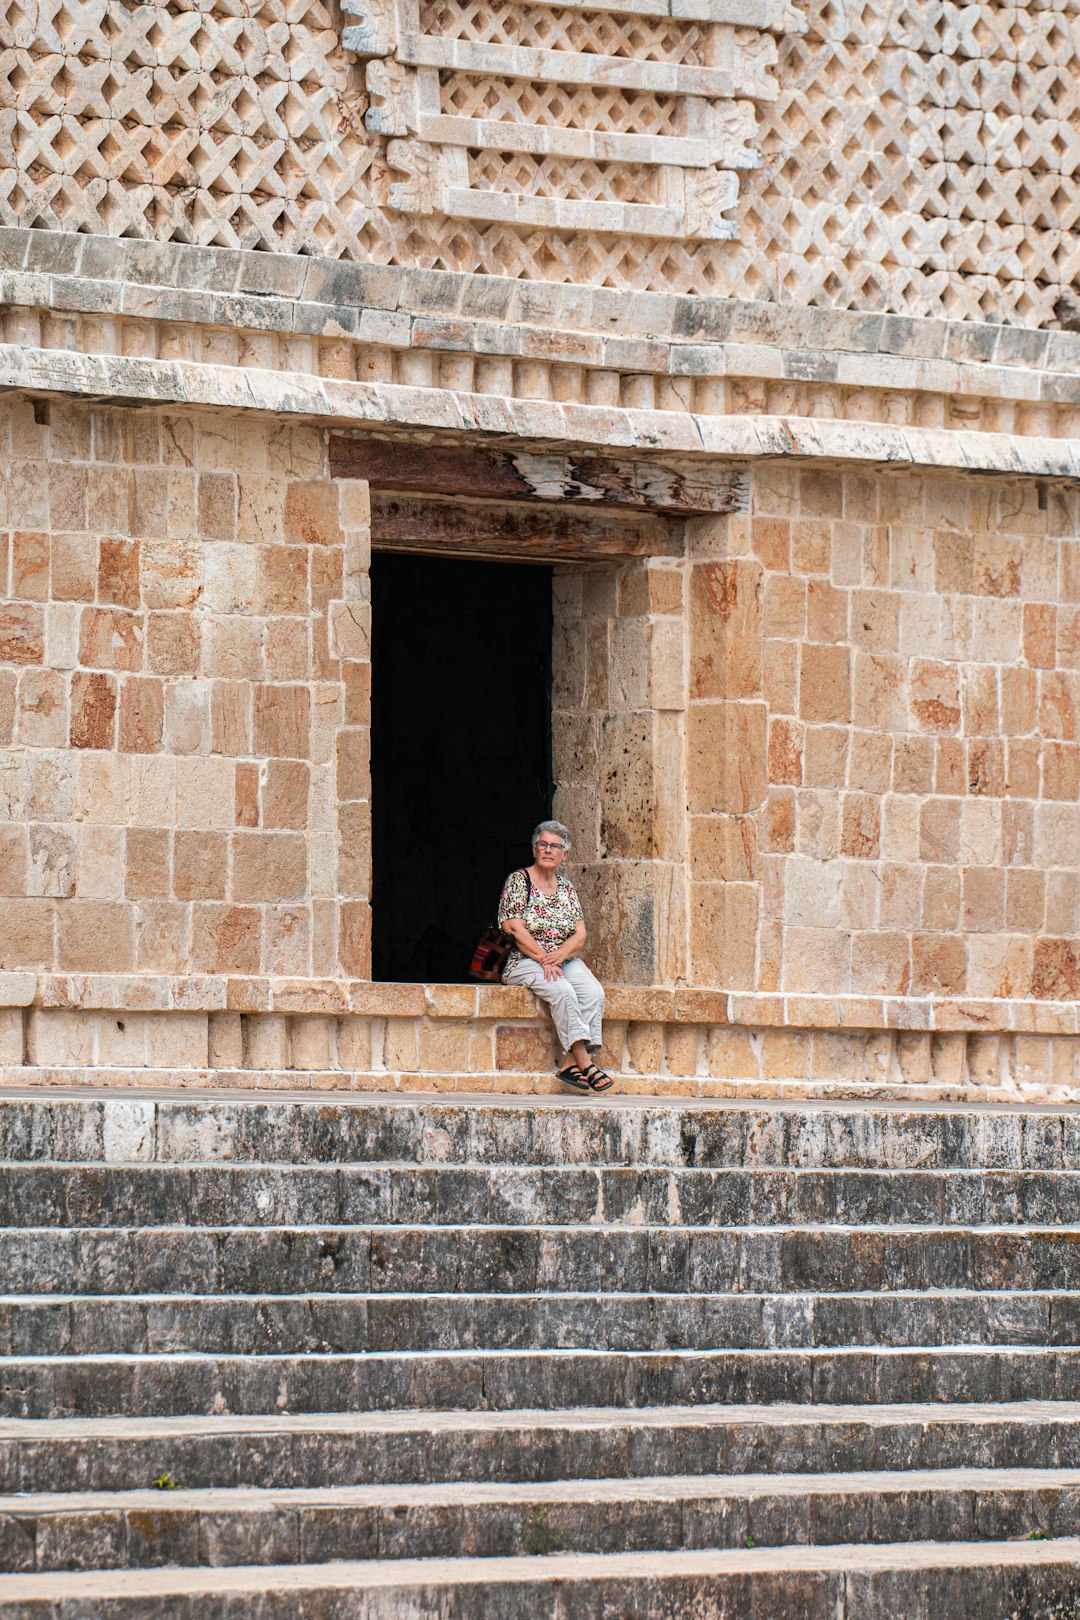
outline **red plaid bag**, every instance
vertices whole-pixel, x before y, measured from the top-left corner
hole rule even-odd
[[[513,939],[495,924],[483,930],[472,956],[469,975],[472,979],[484,982],[500,982],[509,954],[513,947]],[[528,881],[526,869],[521,869]]]

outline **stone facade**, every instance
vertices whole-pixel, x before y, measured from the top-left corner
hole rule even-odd
[[[327,480],[322,436],[309,429],[212,417],[142,416],[64,404],[44,408],[18,403],[0,406],[0,434],[7,471],[4,604],[0,609],[5,963],[67,972],[297,974],[369,971],[369,933],[354,915],[368,894],[366,636],[367,491]]]
[[[360,0],[345,8],[267,0],[257,8],[215,0],[190,8],[52,0],[8,19],[5,40],[5,113],[0,129],[0,223],[63,230],[564,282],[1045,325],[1077,278],[1079,19],[1073,0],[1017,7],[853,4],[638,0],[626,7],[498,3],[396,7],[387,0]]]
[[[546,1089],[549,1032],[515,992],[371,984],[370,550],[415,547],[540,560],[554,565],[552,722],[556,812],[571,825],[596,966],[614,990],[608,1058],[640,1089],[699,1095],[772,1087],[798,1094],[1072,1096],[1080,980],[1080,565],[1080,340],[1074,322],[1078,22],[1073,7],[845,9],[757,0],[460,6],[352,0],[340,15],[316,6],[86,7],[58,0],[9,22],[0,227],[0,885],[4,1079],[64,1084],[78,1066],[120,1085],[149,1072],[188,1084]]]

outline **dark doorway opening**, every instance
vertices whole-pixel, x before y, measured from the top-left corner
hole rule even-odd
[[[471,954],[481,929],[494,919],[500,887],[510,869],[528,862],[531,827],[551,812],[551,568],[545,566],[383,553],[372,557],[372,695],[373,977],[385,981],[466,981]]]

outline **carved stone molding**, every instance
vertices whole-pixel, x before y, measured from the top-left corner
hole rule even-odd
[[[388,139],[385,206],[406,216],[439,215],[482,223],[684,241],[718,241],[737,237],[738,171],[761,164],[755,141],[759,103],[775,100],[776,34],[803,31],[802,18],[787,0],[495,0],[345,0],[344,46],[364,61],[368,131]]]

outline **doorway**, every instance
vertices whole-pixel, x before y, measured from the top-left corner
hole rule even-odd
[[[372,882],[373,978],[383,981],[464,982],[479,931],[494,919],[501,885],[509,871],[530,860],[529,836],[535,823],[549,815],[552,797],[551,696],[552,572],[549,566],[377,552],[372,559]]]

